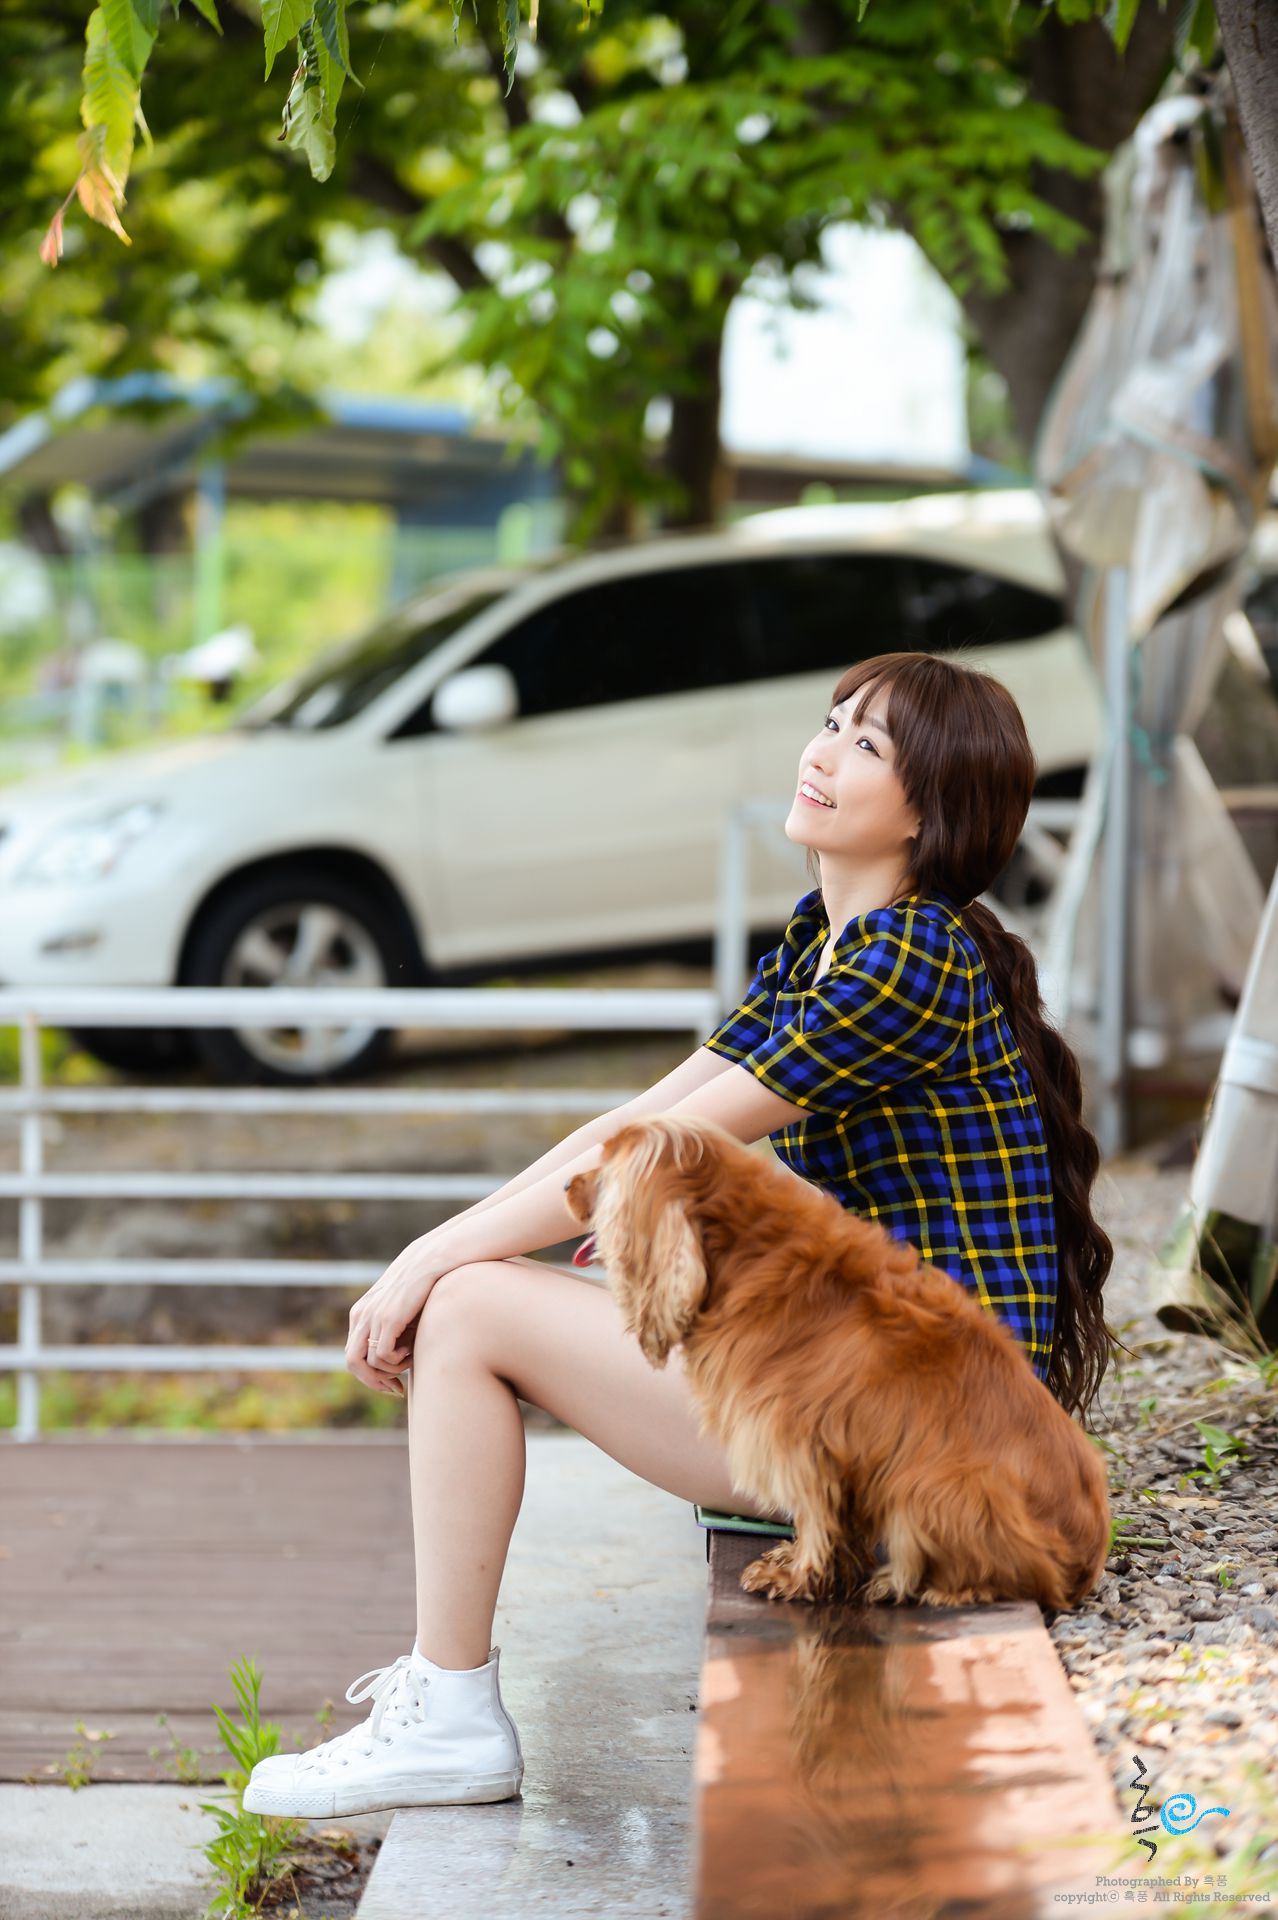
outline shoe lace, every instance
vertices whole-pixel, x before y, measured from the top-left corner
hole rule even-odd
[[[325,1771],[335,1764],[345,1765],[354,1754],[371,1755],[376,1743],[390,1745],[394,1736],[382,1733],[382,1722],[388,1711],[394,1710],[403,1725],[408,1725],[410,1717],[420,1721],[427,1711],[425,1695],[431,1681],[413,1668],[410,1655],[405,1654],[387,1666],[370,1670],[356,1679],[346,1691],[345,1698],[352,1703],[371,1698],[374,1704],[368,1720],[322,1743],[299,1758],[299,1768],[308,1771]]]

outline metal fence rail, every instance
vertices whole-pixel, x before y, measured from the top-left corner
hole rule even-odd
[[[385,1270],[380,1262],[270,1259],[50,1260],[45,1253],[45,1203],[56,1198],[377,1198],[474,1201],[505,1183],[486,1174],[431,1175],[274,1173],[52,1173],[45,1169],[43,1123],[45,1114],[94,1112],[369,1115],[600,1113],[622,1103],[634,1090],[544,1089],[385,1090],[361,1088],[53,1089],[43,1083],[39,1034],[44,1027],[297,1027],[357,1024],[396,1029],[489,1032],[689,1032],[695,1047],[719,1020],[720,1002],[712,990],[472,989],[389,989],[353,992],[271,988],[0,989],[0,1027],[19,1028],[20,1085],[0,1091],[0,1113],[18,1118],[20,1170],[0,1175],[0,1196],[19,1202],[18,1258],[0,1261],[0,1283],[18,1286],[17,1341],[0,1347],[0,1369],[18,1373],[16,1441],[32,1440],[40,1432],[40,1376],[53,1369],[92,1371],[342,1370],[344,1350],[324,1347],[45,1345],[41,1335],[42,1289],[81,1284],[367,1287]]]

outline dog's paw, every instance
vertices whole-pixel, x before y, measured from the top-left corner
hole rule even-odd
[[[929,1586],[921,1591],[918,1597],[919,1603],[930,1606],[952,1608],[987,1604],[999,1597],[988,1589],[968,1588],[947,1590],[939,1587]]]
[[[740,1585],[743,1591],[760,1593],[768,1598],[780,1600],[811,1600],[819,1597],[818,1584],[811,1569],[798,1561],[794,1542],[786,1542],[767,1551],[744,1569],[740,1577]]]
[[[890,1565],[876,1572],[860,1591],[858,1597],[862,1605],[868,1606],[888,1602],[898,1602],[903,1596],[898,1592],[896,1575]]]

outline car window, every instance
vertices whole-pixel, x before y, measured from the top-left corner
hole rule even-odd
[[[489,590],[450,600],[434,616],[420,606],[399,608],[377,627],[337,653],[325,658],[298,678],[273,691],[239,718],[241,726],[283,726],[312,731],[334,727],[354,716],[478,614],[502,597],[506,589]]]
[[[521,718],[736,684],[751,676],[753,657],[745,627],[737,567],[726,563],[643,572],[581,588],[539,608],[485,649],[475,663],[504,665],[516,680]]]
[[[974,569],[912,557],[903,562],[906,581],[905,614],[912,637],[905,644],[924,650],[942,651],[958,647],[1017,642],[1052,632],[1067,623],[1061,601],[1053,595]]]
[[[903,637],[901,562],[893,555],[798,553],[745,562],[741,568],[758,654],[751,678],[769,678],[813,672],[840,672],[859,658],[913,644]]]

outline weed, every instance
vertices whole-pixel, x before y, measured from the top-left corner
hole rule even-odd
[[[180,1784],[198,1785],[202,1778],[202,1763],[197,1749],[179,1744],[172,1732],[167,1714],[162,1712],[156,1716],[156,1724],[167,1730],[172,1751],[165,1759],[165,1767],[172,1767]],[[164,1750],[160,1745],[147,1749],[152,1760],[160,1758]]]
[[[80,1737],[61,1763],[53,1763],[47,1771],[58,1773],[69,1788],[75,1790],[87,1784],[92,1780],[101,1744],[114,1736],[110,1731],[99,1729],[88,1729],[82,1719],[75,1722],[75,1731]]]
[[[1194,1477],[1208,1477],[1213,1491],[1218,1488],[1223,1475],[1230,1471],[1235,1462],[1232,1455],[1244,1459],[1248,1456],[1247,1446],[1241,1439],[1206,1421],[1195,1419],[1193,1423],[1203,1437],[1206,1476],[1196,1471]]]
[[[1119,1516],[1111,1518],[1110,1553],[1117,1547],[1123,1549],[1132,1545],[1166,1547],[1169,1543],[1166,1538],[1133,1534],[1129,1530],[1140,1524],[1137,1520]]]
[[[201,1810],[215,1816],[220,1830],[202,1849],[220,1879],[204,1920],[255,1920],[267,1889],[290,1873],[290,1855],[303,1835],[303,1823],[296,1819],[257,1815],[243,1809],[243,1796],[248,1777],[257,1761],[279,1752],[280,1728],[276,1722],[262,1722],[259,1710],[261,1675],[254,1659],[238,1661],[229,1672],[242,1717],[238,1726],[219,1706],[213,1705],[221,1736],[233,1764],[220,1773],[233,1798],[230,1809],[208,1801],[200,1803]]]

